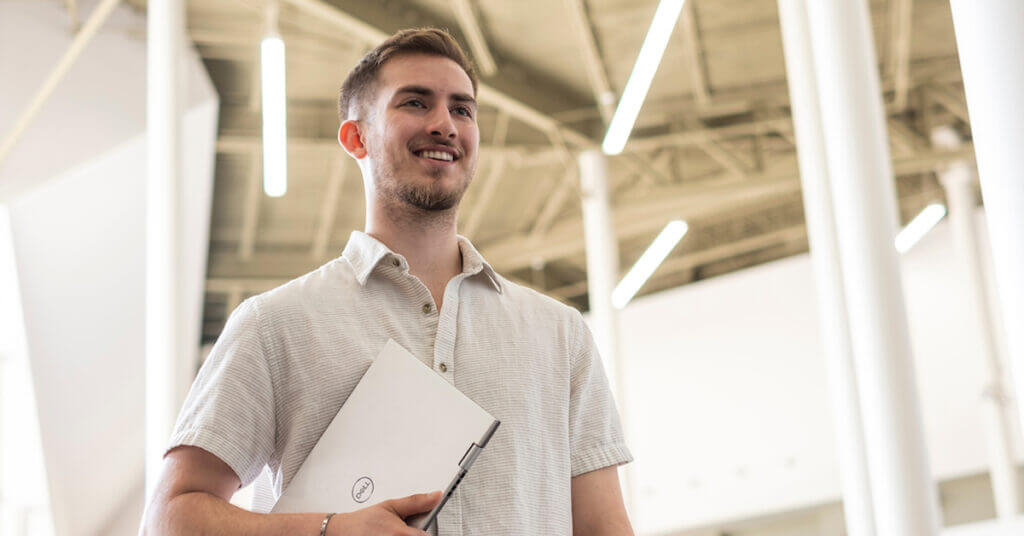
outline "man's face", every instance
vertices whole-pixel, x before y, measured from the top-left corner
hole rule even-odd
[[[430,211],[448,210],[458,205],[475,172],[479,137],[472,83],[467,74],[452,60],[435,55],[409,54],[389,59],[378,73],[375,99],[369,103],[368,117],[362,123],[363,139],[373,172],[374,185],[379,196]]]

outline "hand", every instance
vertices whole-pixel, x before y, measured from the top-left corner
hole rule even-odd
[[[389,500],[351,513],[335,515],[328,524],[327,536],[361,536],[365,535],[396,536],[429,536],[429,533],[406,525],[404,518],[420,513],[429,511],[440,501],[441,491],[431,493],[417,494],[402,498]]]

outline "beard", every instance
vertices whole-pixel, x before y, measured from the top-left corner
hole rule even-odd
[[[404,204],[428,212],[446,211],[457,207],[470,183],[472,178],[472,170],[460,177],[455,187],[446,188],[443,184],[441,179],[446,172],[442,169],[431,169],[429,174],[433,180],[426,184],[422,184],[418,181],[404,180],[392,161],[386,157],[376,159],[382,163],[378,171],[376,180],[377,188],[386,198],[399,201]]]
[[[468,180],[461,181],[459,187],[451,189],[446,189],[440,186],[439,181],[425,186],[405,183],[392,176],[393,190],[396,196],[408,205],[426,211],[444,211],[454,208],[459,204],[468,184]],[[433,176],[440,173],[432,173]]]

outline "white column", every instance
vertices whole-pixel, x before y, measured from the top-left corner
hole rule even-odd
[[[1002,363],[996,350],[997,344],[981,259],[982,251],[978,244],[974,213],[977,203],[974,187],[974,174],[968,162],[960,161],[939,172],[939,178],[946,192],[950,219],[959,258],[968,292],[970,317],[977,320],[977,326],[982,336],[977,353],[985,362],[988,380],[982,395],[984,418],[989,454],[989,467],[998,519],[1006,520],[1014,518],[1018,512],[1019,497],[1014,450],[1014,433],[1007,387]],[[933,144],[953,150],[960,145],[959,136],[947,126],[932,133]]]
[[[177,268],[180,212],[180,126],[181,118],[180,79],[180,53],[183,41],[184,3],[180,0],[150,0],[148,4],[147,31],[147,162],[146,205],[147,209],[146,250],[146,483],[147,497],[151,494],[161,468],[163,451],[169,438],[180,405],[182,377],[182,341],[177,340],[179,312],[178,272]]]
[[[825,359],[832,405],[834,428],[843,495],[843,507],[847,534],[851,536],[875,536],[875,528],[856,376],[854,366],[833,210],[833,205],[813,62],[805,0],[778,0],[779,11],[786,62],[791,107],[796,137],[806,221],[812,265],[815,277],[822,339],[825,343]]]
[[[613,389],[621,405],[621,381],[618,354],[617,316],[611,301],[611,296],[618,279],[618,253],[607,189],[607,163],[605,155],[596,149],[580,153],[579,164],[585,244],[588,297],[595,338]]]
[[[589,305],[594,334],[618,407],[624,429],[628,431],[628,408],[625,392],[624,368],[619,355],[617,315],[611,300],[612,292],[618,280],[618,253],[607,187],[607,161],[605,155],[598,150],[588,150],[581,153],[578,160],[581,185],[581,195],[584,229]],[[631,472],[628,466],[623,471],[625,500],[629,510],[633,513],[632,502],[634,497]]]
[[[881,536],[930,536],[938,533],[939,519],[936,492],[928,465],[897,256],[893,242],[897,225],[894,182],[868,7],[865,1],[807,2],[829,175],[831,179],[838,240],[860,398],[876,532]]]
[[[987,0],[982,7],[977,2],[950,0],[981,187],[989,233],[995,279],[1010,367],[1013,371],[1019,415],[1024,418],[1024,407],[1020,393],[1024,393],[1024,315],[1024,167],[1021,163],[1021,151],[1024,146],[1024,19],[1024,3],[1019,0]]]

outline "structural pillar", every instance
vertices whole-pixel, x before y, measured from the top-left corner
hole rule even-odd
[[[959,160],[937,174],[946,192],[950,221],[954,235],[957,252],[967,285],[970,317],[976,319],[981,337],[977,355],[984,360],[988,377],[982,400],[989,456],[989,465],[997,516],[1000,520],[1008,520],[1017,516],[1020,493],[1015,470],[1014,431],[1003,365],[999,357],[989,301],[974,215],[977,202],[974,186],[974,174],[968,162]],[[937,146],[952,150],[960,145],[959,135],[948,126],[932,132],[933,143]]]
[[[606,156],[598,150],[588,150],[581,153],[578,158],[581,187],[581,197],[584,229],[588,296],[594,334],[620,413],[624,429],[628,431],[629,420],[625,388],[624,370],[619,354],[617,314],[611,299],[612,293],[618,281],[618,252],[608,193]],[[633,493],[631,472],[628,467],[624,469],[624,493],[628,509],[632,512]]]
[[[806,223],[817,292],[819,322],[825,347],[825,355],[843,497],[843,506],[847,535],[852,536],[875,536],[875,528],[862,423],[839,253],[837,244],[833,205],[815,76],[805,0],[778,0],[779,12],[785,55],[792,116],[794,122]]]
[[[861,407],[876,532],[881,536],[930,536],[938,534],[939,518],[936,492],[928,464],[897,255],[893,242],[897,226],[894,181],[868,6],[864,0],[837,2],[806,2],[813,52],[829,176],[832,187],[837,235]]]
[[[1007,360],[1013,373],[1019,415],[1024,419],[1024,408],[1020,394],[1024,392],[1024,314],[1024,168],[1019,160],[1024,141],[1024,41],[1024,3],[1019,0],[987,0],[982,7],[977,2],[950,0],[951,7],[982,194],[985,206],[999,307],[1006,337]]]
[[[607,189],[607,162],[604,154],[596,150],[588,150],[579,155],[579,164],[585,244],[588,295],[591,317],[594,326],[595,338],[616,397],[620,398],[621,391],[616,312],[612,304],[611,296],[618,279],[618,253]]]
[[[180,188],[181,76],[180,59],[184,30],[184,5],[182,0],[150,0],[147,7],[147,170],[146,193],[146,301],[145,308],[146,412],[146,484],[147,498],[151,495],[162,466],[162,456],[174,424],[183,396],[182,385],[186,383],[179,337],[180,295],[177,285],[180,278],[177,266],[179,256]]]

